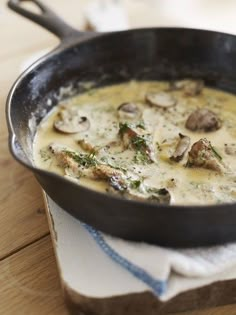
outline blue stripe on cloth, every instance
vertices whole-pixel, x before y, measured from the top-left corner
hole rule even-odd
[[[100,232],[96,230],[92,227],[84,223],[82,223],[83,225],[93,238],[103,251],[113,260],[117,263],[119,264],[140,280],[150,287],[150,288],[154,293],[156,295],[160,297],[163,293],[165,293],[167,286],[167,282],[165,281],[157,280],[153,278],[150,274],[141,268],[132,263],[120,255],[113,249],[108,245],[104,239],[104,238]]]

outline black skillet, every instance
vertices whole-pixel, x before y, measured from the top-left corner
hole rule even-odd
[[[140,80],[168,80],[188,77],[205,79],[206,85],[236,93],[236,37],[232,35],[209,31],[179,28],[155,28],[131,30],[104,34],[79,32],[66,24],[49,9],[38,1],[32,0],[41,10],[41,14],[35,14],[28,11],[21,6],[20,0],[11,0],[7,3],[11,9],[39,24],[58,36],[61,40],[60,44],[55,50],[39,60],[21,75],[10,91],[7,102],[7,117],[10,136],[10,148],[13,155],[20,163],[32,170],[40,184],[50,197],[63,208],[74,216],[100,230],[126,239],[154,243],[166,246],[178,247],[199,246],[217,244],[236,240],[236,209],[235,204],[229,204],[209,206],[167,206],[136,201],[130,201],[91,190],[73,183],[55,174],[36,168],[32,162],[32,144],[36,128],[40,121],[51,108],[57,104],[59,92],[61,87],[73,86],[71,93],[75,91],[79,92],[83,90],[81,82],[86,81],[94,81],[96,86],[100,86],[129,80],[134,78]],[[31,119],[33,112],[35,119]],[[63,97],[69,96],[64,93]]]

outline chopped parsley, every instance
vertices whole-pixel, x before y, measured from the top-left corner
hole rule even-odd
[[[144,130],[146,129],[145,126],[143,119],[142,121],[138,122],[136,126],[138,128],[140,128]]]
[[[137,135],[131,138],[131,142],[132,146],[136,152],[134,159],[135,162],[139,164],[144,164],[151,163],[153,162],[150,156],[150,150],[149,146],[150,138],[149,140],[150,135],[149,134],[147,135],[143,135],[141,136]]]
[[[133,189],[138,189],[139,188],[141,184],[141,180],[134,180],[130,181],[130,188]]]
[[[132,147],[133,145],[134,149],[139,150],[147,149],[147,141],[146,137],[142,135],[143,136],[135,135],[137,136],[133,136],[131,139]]]
[[[94,153],[86,154],[78,153],[70,151],[65,150],[64,152],[71,158],[81,166],[88,168],[92,166],[96,166],[98,164],[98,160],[97,160],[95,155]]]
[[[147,153],[141,151],[137,151],[135,154],[133,161],[137,164],[148,164],[152,163],[152,161],[148,155]]]
[[[222,156],[219,154],[215,148],[215,146],[214,148],[211,144],[211,149],[214,154],[217,158],[218,160],[222,160]]]

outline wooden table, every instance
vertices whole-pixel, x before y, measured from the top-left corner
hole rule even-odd
[[[1,44],[0,55],[0,104],[1,108],[0,123],[0,188],[0,286],[0,314],[9,315],[27,314],[40,315],[44,314],[51,315],[62,315],[67,314],[63,299],[49,233],[44,207],[42,195],[40,188],[32,174],[13,160],[8,151],[7,141],[8,137],[4,114],[5,100],[9,89],[13,82],[19,74],[21,63],[31,55],[41,50],[54,47],[58,42],[54,36],[28,21],[21,18],[8,10],[5,5],[5,0],[0,0],[0,40]],[[81,7],[87,0],[72,0],[68,1],[62,0],[50,0],[50,5],[55,8],[60,15],[76,27],[82,27],[83,21]],[[236,314],[236,304],[207,310],[188,312],[188,315],[231,315]]]

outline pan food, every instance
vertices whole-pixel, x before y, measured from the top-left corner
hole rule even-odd
[[[9,5],[11,9],[43,26],[60,38],[60,45],[25,71],[12,87],[7,100],[7,115],[10,149],[15,159],[33,172],[44,191],[62,208],[80,220],[106,233],[134,241],[144,241],[165,246],[180,247],[212,245],[236,240],[235,173],[235,139],[236,49],[236,36],[210,31],[181,28],[158,28],[138,29],[103,34],[78,31],[69,26],[38,0],[31,1],[40,8],[40,14],[35,14],[22,6],[20,0],[10,0]]]
[[[51,111],[39,125],[34,144],[34,154],[36,166],[60,174],[73,181],[101,191],[119,195],[131,199],[170,204],[209,204],[231,202],[236,201],[236,121],[235,110],[236,96],[220,91],[204,88],[201,80],[183,80],[175,82],[142,82],[132,81],[125,83],[97,89],[92,89],[87,92],[64,101]]]

